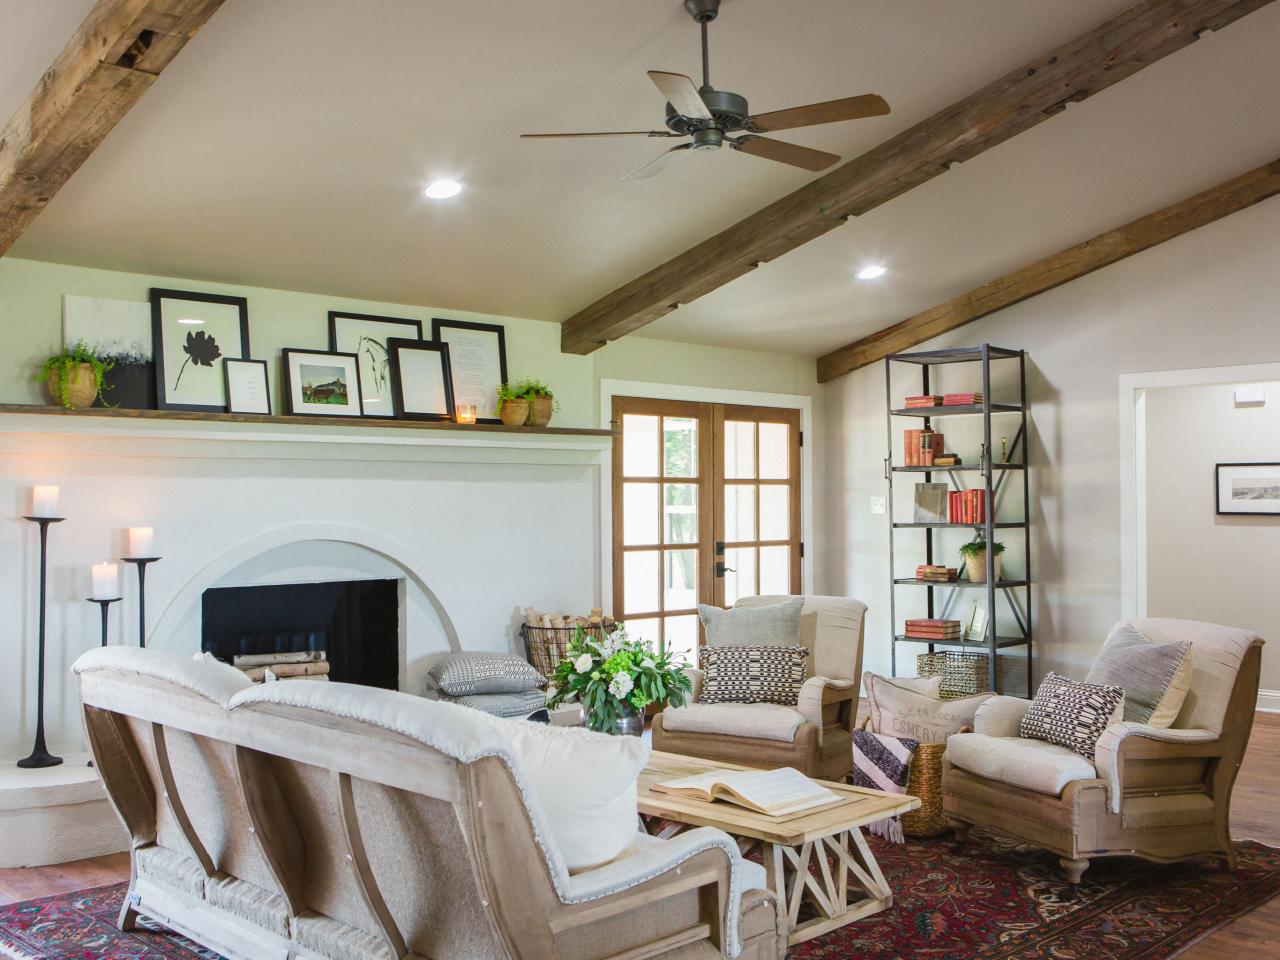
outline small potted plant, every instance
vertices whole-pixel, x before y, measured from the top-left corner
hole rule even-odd
[[[104,374],[114,365],[111,361],[105,361],[97,357],[82,340],[45,361],[36,378],[39,382],[45,383],[52,402],[71,410],[90,407],[102,395]]]
[[[971,582],[986,582],[986,565],[987,543],[980,538],[961,546],[959,552],[965,563],[968,577]],[[994,558],[994,576],[996,581],[1000,581],[1002,574],[1002,568],[1001,555],[1005,549],[1004,543],[996,542],[991,545]]]
[[[541,380],[530,378],[521,382],[517,389],[519,395],[529,401],[530,409],[527,425],[537,427],[544,427],[548,425],[558,405],[549,387]]]
[[[523,426],[527,421],[530,410],[529,400],[521,395],[517,386],[505,383],[498,388],[497,395],[498,402],[497,409],[498,414],[504,424],[508,426]]]
[[[682,664],[674,661],[669,653],[658,654],[647,642],[630,640],[622,630],[599,637],[589,634],[579,624],[568,646],[566,658],[557,665],[548,689],[548,706],[553,708],[567,701],[580,703],[583,721],[589,728],[598,732],[639,736],[643,730],[644,711],[652,704],[684,705],[691,693],[692,683]]]

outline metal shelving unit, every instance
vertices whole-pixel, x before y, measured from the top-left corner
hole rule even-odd
[[[890,355],[885,361],[888,452],[885,462],[885,478],[888,484],[887,510],[890,529],[891,622],[894,628],[891,661],[896,676],[898,644],[925,644],[931,653],[938,647],[981,648],[989,657],[989,688],[997,690],[998,651],[1025,648],[1027,697],[1033,692],[1029,470],[1026,464],[1028,430],[1025,352],[985,345],[975,347]],[[994,542],[994,532],[999,529],[1021,529],[1024,572],[1018,579],[994,580],[995,554],[987,550],[985,583],[966,581],[940,582],[897,576],[896,563],[898,530],[922,530],[924,535],[924,563],[933,564],[945,530],[963,530],[972,535],[981,533],[988,544]],[[936,417],[981,417],[983,453],[980,463],[949,466],[909,466],[893,463],[895,424],[905,418],[921,420],[927,429]],[[986,491],[987,513],[983,524],[894,522],[895,476],[917,475],[932,483],[934,473],[942,476],[953,490],[982,489]],[[987,613],[986,638],[979,644],[969,640],[937,641],[898,635],[897,590],[908,587],[926,590],[927,616],[946,618],[963,590],[984,589]],[[904,409],[894,407],[895,400],[908,393],[930,394],[935,366],[960,363],[980,364],[982,404]],[[1016,362],[1018,395],[1016,402],[991,402],[992,363]],[[992,462],[993,417],[1018,417],[1018,426],[1004,462]],[[1022,512],[1019,520],[996,520],[1008,477],[1021,475]],[[905,365],[919,375],[918,388],[895,389],[894,373]],[[997,596],[1004,598],[1007,615],[1002,617],[997,607]],[[966,488],[966,474],[976,474],[978,482]],[[903,477],[913,487],[918,479]],[[1017,625],[1017,634],[1005,629]]]

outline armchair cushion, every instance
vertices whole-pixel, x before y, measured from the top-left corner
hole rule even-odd
[[[1122,753],[1126,740],[1135,736],[1171,745],[1200,746],[1213,743],[1219,739],[1219,734],[1203,728],[1180,729],[1155,727],[1150,725],[1127,722],[1112,723],[1099,737],[1096,748],[1095,764],[1099,777],[1108,781],[1110,810],[1114,813],[1120,813],[1123,784],[1123,772]],[[1176,750],[1170,750],[1170,759],[1177,756]]]
[[[703,604],[698,607],[699,617],[705,629],[707,646],[716,647],[721,646],[800,645],[800,621],[804,603],[804,597],[795,597],[769,606],[722,608]]]
[[[954,766],[978,776],[1052,796],[1059,796],[1068,784],[1077,780],[1095,780],[1098,775],[1093,763],[1066,747],[1038,740],[973,733],[952,735],[947,741],[946,759]]]
[[[999,695],[990,698],[979,707],[975,716],[973,725],[975,733],[996,737],[1019,737],[1020,725],[1031,704],[1030,700],[1008,696]]]
[[[1123,621],[1112,630],[1085,678],[1086,683],[1123,687],[1125,693],[1124,720],[1162,727],[1170,727],[1180,711],[1188,689],[1191,674],[1190,641],[1184,640],[1156,643],[1150,640],[1131,623]]]
[[[667,707],[663,713],[663,724],[665,731],[708,734],[793,742],[798,728],[805,722],[805,716],[794,707],[764,703],[713,703],[695,702],[682,707]]]
[[[1122,687],[1078,682],[1050,672],[1041,684],[1020,725],[1020,735],[1068,747],[1092,761],[1098,738],[1113,720],[1120,720],[1123,715],[1125,693]]]

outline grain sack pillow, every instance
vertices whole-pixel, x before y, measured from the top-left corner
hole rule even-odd
[[[945,743],[948,736],[973,725],[977,709],[994,694],[989,692],[955,700],[942,700],[935,696],[912,689],[896,678],[887,678],[867,671],[862,679],[869,706],[872,729],[879,734],[916,740],[921,743]],[[912,686],[921,686],[915,677]]]
[[[1112,630],[1085,679],[1086,683],[1122,687],[1125,693],[1123,720],[1163,728],[1170,727],[1177,718],[1188,691],[1191,677],[1190,641],[1184,640],[1155,644],[1129,623],[1121,623]]]
[[[700,665],[705,673],[699,703],[771,703],[789,706],[796,706],[800,688],[804,681],[806,661],[809,655],[808,648],[797,646],[702,646],[699,652]]]
[[[453,697],[493,694],[522,693],[536,689],[545,683],[545,679],[525,660],[515,655],[492,652],[462,652],[447,655],[435,663],[428,672],[429,677],[443,692]]]
[[[800,642],[800,624],[804,601],[803,596],[766,606],[725,609],[703,604],[698,607],[699,616],[706,633],[706,645],[711,646],[798,646]]]
[[[1050,672],[1040,686],[1020,725],[1020,734],[1023,738],[1036,739],[1067,747],[1090,760],[1094,759],[1097,740],[1108,725],[1123,718],[1125,691],[1122,687],[1079,682]]]

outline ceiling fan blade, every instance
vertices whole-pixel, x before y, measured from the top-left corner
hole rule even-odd
[[[712,120],[712,115],[703,101],[694,83],[688,76],[662,71],[648,71],[648,75],[666,99],[680,115],[695,119]]]
[[[592,132],[519,134],[521,138],[537,139],[544,138],[564,138],[626,136],[667,137],[676,137],[681,135],[671,131],[610,131],[606,132]]]
[[[749,118],[749,128],[762,132],[767,132],[862,118],[886,115],[891,111],[887,103],[880,95],[868,94],[760,114]]]
[[[827,168],[841,160],[838,155],[773,139],[751,135],[746,135],[737,139],[728,140],[733,148],[753,155],[816,172]]]
[[[691,142],[673,147],[653,160],[622,178],[624,182],[629,180],[649,178],[662,171],[680,152],[690,150],[692,146]]]

